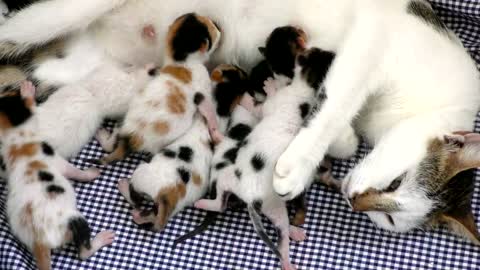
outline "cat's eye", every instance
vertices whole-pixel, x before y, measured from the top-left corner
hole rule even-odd
[[[400,186],[402,182],[403,177],[399,177],[397,178],[393,181],[392,182],[384,191],[387,192],[393,192],[397,190]]]

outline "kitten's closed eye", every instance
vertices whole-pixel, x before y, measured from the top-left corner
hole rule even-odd
[[[393,192],[397,190],[400,186],[402,182],[403,178],[403,176],[397,178],[383,191],[386,192]]]

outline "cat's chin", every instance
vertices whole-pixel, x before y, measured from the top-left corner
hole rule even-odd
[[[407,221],[399,218],[394,215],[387,214],[383,212],[369,212],[365,214],[367,214],[370,219],[375,225],[377,227],[384,230],[392,232],[400,233],[404,233],[416,228],[422,224],[418,224],[413,220]]]

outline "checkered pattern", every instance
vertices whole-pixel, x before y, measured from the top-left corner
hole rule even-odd
[[[108,228],[117,232],[117,238],[113,245],[102,250],[89,260],[82,262],[77,259],[75,251],[71,246],[53,253],[53,269],[262,269],[274,269],[279,267],[277,260],[256,235],[245,211],[227,211],[206,233],[188,241],[174,250],[171,246],[173,240],[193,228],[203,218],[203,212],[190,208],[180,214],[170,222],[164,232],[156,234],[140,229],[134,225],[129,214],[129,207],[116,188],[117,179],[130,176],[140,161],[140,156],[134,156],[112,167],[107,167],[102,172],[102,176],[91,184],[74,184],[78,199],[78,207],[84,213],[95,233]],[[389,233],[376,228],[363,214],[352,213],[340,195],[316,184],[308,194],[309,210],[305,227],[309,238],[303,243],[291,243],[291,254],[293,261],[303,269],[403,269],[407,270],[422,269],[436,270],[441,269],[480,269],[480,249],[440,229],[426,232],[414,231],[407,234]],[[433,5],[444,20],[462,39],[474,57],[480,65],[480,0],[434,0]],[[11,234],[5,216],[5,185],[0,182],[0,269],[35,269],[32,256]],[[91,142],[73,162],[83,168],[90,166],[82,160],[98,158],[103,154],[97,142]],[[355,159],[335,162],[335,175],[341,177],[369,150],[363,145]],[[480,220],[480,182],[477,181],[473,207],[476,217]],[[267,227],[271,236],[275,235],[272,227]],[[476,130],[480,132],[480,114]]]

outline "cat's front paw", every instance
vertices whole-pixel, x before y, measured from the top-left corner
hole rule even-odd
[[[306,156],[301,154],[301,151],[297,152],[289,147],[286,152],[282,154],[275,167],[273,179],[273,186],[276,193],[284,200],[290,200],[296,197],[303,192],[308,185],[311,179],[316,166],[311,162],[304,158]]]

